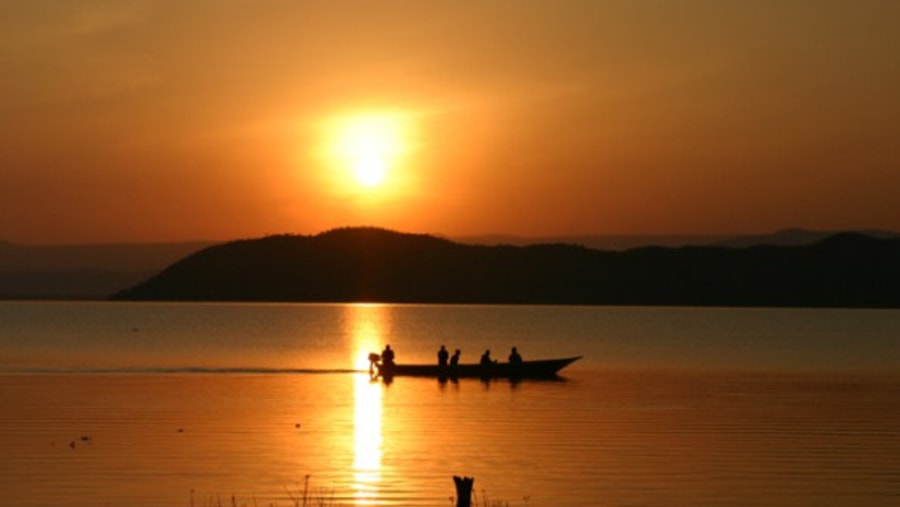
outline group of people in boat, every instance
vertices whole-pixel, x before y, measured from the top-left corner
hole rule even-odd
[[[458,365],[461,354],[461,349],[455,349],[454,353],[451,355],[444,345],[441,345],[437,353],[437,360],[438,366],[451,368]],[[380,360],[383,366],[393,366],[395,355],[389,343],[379,356],[376,354],[370,354],[370,361],[374,362]],[[509,363],[514,364],[522,363],[522,358],[516,347],[512,347],[511,351],[508,358]],[[491,359],[490,350],[486,349],[482,355],[479,364],[484,365],[489,365],[496,364],[497,360]]]
[[[388,343],[380,354],[374,353],[369,354],[370,368],[370,374],[374,374],[374,367],[378,366],[380,370],[386,367],[389,368],[395,365],[395,355],[394,351]],[[437,352],[437,363],[439,367],[452,369],[459,364],[461,353],[460,348],[455,350],[452,356],[443,344]],[[490,366],[498,363],[498,361],[492,358],[489,348],[481,356],[479,363],[482,366]],[[516,347],[512,347],[508,358],[509,364],[521,364],[523,360]]]
[[[482,355],[481,353],[481,360],[477,363],[483,366],[488,366],[493,364],[497,364],[497,360],[492,358],[491,357],[491,349],[486,349]],[[510,364],[518,364],[522,362],[522,357],[516,347],[513,347],[509,354],[509,360]],[[441,350],[438,351],[438,366],[444,366],[447,364],[443,359],[447,352],[443,345],[441,345]],[[459,361],[459,349],[457,349],[450,362],[450,366],[456,365]]]
[[[449,366],[452,367],[458,365],[461,352],[459,348],[455,350],[452,356],[451,356],[443,344],[441,346],[437,354],[438,362],[438,366],[445,367]]]

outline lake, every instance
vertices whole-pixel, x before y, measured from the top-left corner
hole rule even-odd
[[[454,506],[453,475],[475,476],[475,505],[546,506],[895,506],[900,504],[900,310],[854,310],[482,306],[2,302],[0,306],[0,489],[5,504],[21,506],[106,506],[303,505],[356,506]],[[398,378],[389,384],[368,379],[366,356],[390,342],[399,362],[433,362],[439,345],[463,349],[462,362],[474,362],[486,347],[501,359],[516,345],[526,359],[584,355],[556,381],[492,381]]]

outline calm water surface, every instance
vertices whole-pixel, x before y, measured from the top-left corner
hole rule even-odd
[[[453,475],[474,476],[478,503],[534,506],[645,505],[652,506],[785,505],[895,506],[900,498],[900,311],[328,305],[231,305],[80,303],[0,303],[0,490],[7,506],[83,506],[232,505],[291,505],[304,489],[334,505],[452,505]],[[435,380],[398,378],[390,385],[370,381],[364,372],[366,354],[390,342],[402,361],[432,361],[438,345],[463,348],[463,359],[473,360],[487,347],[503,358],[513,344],[529,357],[586,356],[555,382],[439,382]]]

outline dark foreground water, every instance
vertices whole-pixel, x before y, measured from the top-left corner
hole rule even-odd
[[[4,504],[29,506],[292,505],[307,491],[311,505],[452,505],[454,475],[474,476],[478,505],[560,506],[626,505],[895,506],[900,497],[900,312],[862,311],[308,305],[188,305],[0,303],[0,488]],[[401,360],[431,361],[437,346],[460,347],[471,361],[487,346],[501,357],[515,344],[528,357],[586,355],[555,382],[464,381],[442,384],[436,380],[399,378],[389,385],[371,381],[362,370],[366,354],[390,341]]]

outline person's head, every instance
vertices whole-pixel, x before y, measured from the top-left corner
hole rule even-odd
[[[460,349],[456,349],[455,352],[455,354],[459,355],[461,353]]]
[[[517,348],[516,347],[512,347],[512,352],[515,353],[517,352]]]
[[[443,350],[445,349],[445,345],[441,345],[440,349]]]
[[[486,349],[485,354],[485,355],[489,355],[490,354],[490,350],[488,349]]]
[[[385,348],[389,350],[391,349],[391,347],[388,343]]]

